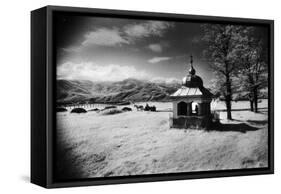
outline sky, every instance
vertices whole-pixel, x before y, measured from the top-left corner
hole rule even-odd
[[[202,33],[201,23],[176,22],[153,20],[145,20],[121,18],[112,18],[87,16],[67,15],[57,15],[55,26],[57,54],[57,79],[91,80],[95,82],[102,81],[121,81],[128,78],[155,81],[167,81],[180,80],[187,74],[190,67],[190,55],[193,55],[193,63],[197,73],[203,80],[206,86],[208,81],[213,78],[213,73],[208,64],[204,62],[202,54],[203,47],[199,40]]]

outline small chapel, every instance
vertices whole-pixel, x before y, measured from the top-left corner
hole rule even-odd
[[[193,66],[193,58],[191,54],[190,59],[190,68],[187,75],[183,78],[181,87],[176,92],[171,95],[173,106],[173,115],[171,120],[172,122],[171,127],[176,128],[186,128],[184,129],[190,128],[201,129],[208,128],[212,121],[211,106],[211,102],[213,98],[213,94],[207,89],[203,86],[203,81],[200,77],[196,75],[196,71]]]

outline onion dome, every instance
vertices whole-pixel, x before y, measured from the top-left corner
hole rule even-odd
[[[182,85],[188,87],[192,88],[196,88],[199,87],[197,88],[203,87],[203,81],[200,77],[196,75],[196,72],[193,66],[193,59],[191,54],[190,59],[191,57],[190,62],[191,68],[189,70],[189,74],[184,77],[182,81]]]

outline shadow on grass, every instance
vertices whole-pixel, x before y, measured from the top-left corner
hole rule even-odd
[[[245,108],[235,109],[235,108],[230,110],[233,112],[234,111],[250,111],[250,108]],[[262,107],[264,108],[258,108],[258,113],[263,112],[269,109],[266,107]],[[228,111],[225,109],[217,109],[217,111],[224,112]]]
[[[209,131],[213,131],[228,132],[237,132],[246,133],[248,131],[255,131],[259,129],[259,128],[254,127],[244,123],[229,124],[225,124],[217,123],[210,127]]]
[[[259,111],[258,114],[268,115],[268,111]]]
[[[257,125],[264,125],[268,123],[268,120],[248,120],[246,121],[250,124]]]

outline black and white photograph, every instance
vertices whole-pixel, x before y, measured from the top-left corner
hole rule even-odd
[[[55,100],[56,118],[54,164],[56,180],[68,180],[96,178],[214,171],[269,168],[269,145],[268,141],[269,123],[269,51],[270,33],[267,26],[256,24],[198,21],[182,21],[136,18],[97,16],[62,13],[55,14],[54,24],[56,83],[56,95]]]

